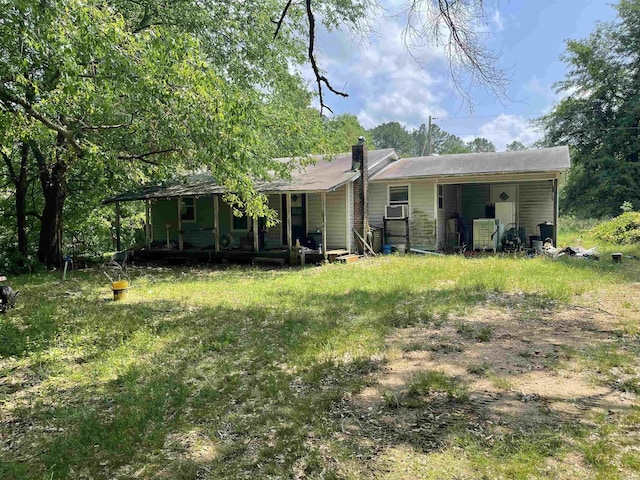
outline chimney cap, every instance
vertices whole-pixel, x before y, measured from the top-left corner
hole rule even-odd
[[[358,141],[358,145],[364,145],[365,143],[365,137],[363,136],[359,136]]]

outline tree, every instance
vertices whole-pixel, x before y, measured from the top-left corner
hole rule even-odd
[[[557,90],[566,96],[557,103],[550,114],[539,119],[538,124],[544,129],[546,145],[570,145],[572,154],[572,165],[563,194],[561,208],[565,212],[587,217],[599,217],[617,215],[621,204],[626,201],[636,204],[640,201],[640,76],[640,0],[621,0],[617,6],[619,22],[599,24],[591,35],[585,39],[568,41],[563,59],[569,67],[567,78],[557,84]]]
[[[377,126],[367,132],[375,147],[380,149],[385,148],[394,148],[399,155],[403,156],[411,155],[415,150],[415,144],[411,134],[399,122],[388,122]]]
[[[494,152],[496,151],[495,147],[492,142],[485,138],[481,137],[476,137],[471,141],[467,143],[468,149],[472,152],[478,153],[489,152]]]
[[[355,115],[347,114],[343,114],[328,119],[324,119],[323,124],[325,134],[321,138],[322,144],[317,147],[315,152],[322,153],[333,153],[350,152],[352,146],[358,142],[359,137],[367,135],[365,129],[361,125],[358,119]]]
[[[418,63],[421,49],[443,48],[450,70],[450,76],[456,89],[472,107],[469,89],[481,84],[497,97],[505,97],[508,78],[503,70],[497,66],[500,57],[486,47],[485,38],[477,26],[486,22],[484,7],[486,0],[415,0],[402,5],[397,11],[383,10],[375,0],[307,0],[299,2],[288,0],[283,8],[277,24],[275,36],[287,22],[297,24],[302,37],[307,39],[307,57],[314,73],[320,104],[321,113],[326,109],[331,110],[325,103],[324,88],[337,95],[346,97],[347,93],[334,88],[317,62],[315,53],[316,25],[318,17],[327,30],[344,27],[361,36],[369,31],[369,25],[380,14],[401,16],[406,20],[402,39],[409,53]],[[306,18],[306,24],[299,23],[300,18]]]
[[[507,143],[506,150],[509,151],[521,151],[526,150],[529,148],[528,147],[524,145],[524,144],[517,140],[515,140],[508,144]]]
[[[288,167],[271,159],[281,155],[294,156],[307,152],[316,132],[321,134],[321,124],[306,113],[310,98],[301,80],[289,73],[286,58],[294,62],[301,59],[300,42],[291,32],[272,42],[270,19],[280,6],[272,2],[214,3],[210,5],[187,1],[163,4],[150,1],[59,0],[55,1],[24,0],[16,3],[0,3],[0,38],[4,39],[0,52],[0,150],[19,194],[20,175],[11,167],[18,163],[18,153],[26,150],[27,170],[38,174],[42,199],[38,253],[40,261],[48,265],[60,265],[63,241],[65,208],[71,192],[70,181],[96,196],[117,185],[122,188],[158,175],[162,177],[180,170],[207,167],[220,183],[229,189],[228,200],[253,215],[270,215],[262,196],[253,191],[253,179],[288,175]],[[238,18],[253,24],[252,28],[233,28]],[[216,58],[217,50],[234,52],[232,58]],[[259,67],[252,66],[259,54],[269,60]],[[79,205],[86,204],[80,197],[73,200]],[[223,39],[219,45],[205,44]]]

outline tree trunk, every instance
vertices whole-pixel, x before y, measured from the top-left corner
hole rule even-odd
[[[40,238],[38,253],[39,261],[49,267],[61,267],[62,261],[63,208],[66,197],[67,167],[65,156],[68,152],[65,148],[65,139],[59,134],[54,162],[51,166],[47,165],[46,160],[38,149],[33,149],[40,168],[40,178],[43,196],[45,202],[41,220]]]
[[[28,159],[29,145],[23,142],[21,150],[21,161],[20,170],[15,182],[16,194],[16,217],[17,225],[18,249],[21,255],[25,257],[28,255],[28,242],[26,230],[27,217],[26,208],[26,204],[28,184],[27,178],[28,166]]]

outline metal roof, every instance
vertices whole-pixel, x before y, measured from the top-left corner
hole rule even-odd
[[[352,153],[346,153],[335,156],[329,156],[315,155],[310,157],[316,162],[294,170],[291,175],[291,179],[280,179],[264,182],[256,182],[256,189],[264,193],[287,192],[327,192],[338,188],[359,176],[359,172],[351,170]],[[225,188],[217,185],[213,177],[204,175],[198,175],[170,184],[144,187],[134,192],[128,192],[103,200],[104,204],[127,201],[179,197],[202,196],[225,193]],[[371,171],[385,162],[399,159],[394,149],[368,150],[368,164]],[[290,159],[278,159],[287,163]]]
[[[568,146],[555,147],[531,150],[500,152],[460,154],[426,156],[422,157],[404,158],[394,162],[372,177],[371,181],[394,180],[427,177],[443,177],[465,175],[501,173],[529,173],[563,171],[571,168]]]

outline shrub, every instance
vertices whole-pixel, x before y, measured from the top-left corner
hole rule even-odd
[[[599,240],[616,244],[631,244],[640,242],[640,212],[626,212],[616,217],[600,224],[591,229],[590,233]]]

